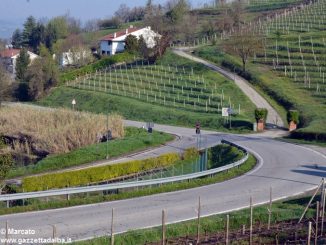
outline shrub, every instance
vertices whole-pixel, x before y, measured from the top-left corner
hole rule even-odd
[[[189,148],[184,151],[182,158],[184,160],[189,160],[193,159],[197,157],[199,157],[199,153],[197,149],[193,147],[194,148]]]
[[[140,172],[148,171],[148,170],[171,166],[181,159],[178,153],[168,153],[157,157],[148,159],[131,161],[117,164],[72,171],[60,173],[46,174],[45,175],[28,177],[24,178],[22,182],[22,186],[25,191],[38,191],[50,189],[54,189],[75,186],[87,185],[91,183],[101,182],[114,179],[120,177],[134,174]]]
[[[260,120],[264,120],[266,122],[267,117],[268,113],[267,109],[265,108],[256,108],[255,111],[255,118],[257,122]]]
[[[287,115],[287,119],[289,123],[292,121],[296,124],[299,124],[299,112],[296,110],[292,110],[288,111]]]

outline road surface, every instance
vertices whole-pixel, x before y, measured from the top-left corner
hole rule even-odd
[[[109,234],[111,214],[111,209],[115,207],[115,232],[121,232],[160,225],[162,208],[166,210],[168,223],[191,219],[196,217],[196,209],[199,195],[201,198],[203,216],[232,211],[248,206],[250,196],[252,196],[255,204],[269,201],[269,188],[273,187],[273,200],[296,194],[315,188],[320,181],[322,177],[326,177],[326,157],[312,150],[296,145],[277,141],[261,135],[234,135],[224,134],[208,131],[202,131],[209,143],[217,142],[222,138],[245,147],[259,159],[259,165],[252,171],[240,177],[224,182],[192,189],[125,200],[53,210],[0,216],[0,228],[4,228],[7,219],[10,228],[35,230],[35,234],[23,237],[51,237],[53,230],[52,225],[56,225],[57,237],[69,237],[74,240],[85,239]],[[184,137],[195,137],[193,129],[160,125],[156,125],[155,129],[180,135]],[[141,124],[129,121],[128,125],[140,126]],[[3,233],[0,237],[4,237]]]

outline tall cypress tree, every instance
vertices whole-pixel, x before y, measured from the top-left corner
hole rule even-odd
[[[31,45],[31,40],[32,34],[34,30],[36,27],[36,21],[34,17],[33,16],[29,16],[24,24],[24,28],[22,36],[22,42],[24,47],[32,46]]]
[[[21,29],[16,29],[13,34],[12,37],[12,44],[14,48],[20,48],[22,45],[22,34],[20,30]]]
[[[16,79],[21,82],[25,82],[25,74],[28,66],[30,62],[29,54],[25,48],[24,48],[22,49],[21,49],[20,53],[17,59],[16,60]]]

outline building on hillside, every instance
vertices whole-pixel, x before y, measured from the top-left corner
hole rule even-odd
[[[8,72],[14,77],[16,76],[16,61],[19,56],[20,52],[20,49],[19,49],[8,48],[0,52],[0,61]],[[29,51],[27,51],[31,62],[35,59],[39,57],[39,56]]]
[[[103,55],[115,55],[116,53],[120,53],[124,51],[125,49],[125,41],[127,36],[129,35],[133,35],[137,37],[138,39],[142,36],[144,39],[147,45],[147,47],[151,48],[155,46],[156,44],[156,38],[160,38],[162,36],[152,30],[150,26],[143,28],[136,28],[132,26],[130,26],[130,27],[124,30],[110,34],[105,36],[100,39],[100,53]]]
[[[74,65],[83,65],[88,63],[92,60],[93,56],[91,50],[87,50],[85,49],[86,50],[73,51],[69,50],[68,52],[63,52],[59,60],[59,63],[61,67],[64,67]]]

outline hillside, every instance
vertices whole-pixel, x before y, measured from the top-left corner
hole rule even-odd
[[[285,11],[268,21],[253,26],[258,35],[265,35],[266,43],[266,47],[263,53],[257,54],[255,58],[250,62],[247,74],[243,74],[247,78],[256,86],[286,109],[298,109],[301,114],[301,128],[292,134],[293,137],[300,138],[325,140],[326,91],[325,79],[326,65],[325,61],[326,53],[326,45],[325,41],[326,31],[325,11],[326,1],[318,1],[316,3],[299,8]],[[220,45],[203,47],[199,48],[196,52],[199,56],[240,72],[241,62],[237,57],[231,56],[224,53]]]
[[[221,117],[221,108],[231,106],[234,110],[232,126],[237,130],[250,130],[252,126],[254,106],[234,83],[215,73],[204,66],[167,52],[163,58],[153,65],[142,62],[127,66],[114,66],[80,77],[68,83],[69,88],[63,87],[57,88],[46,98],[41,101],[41,105],[70,107],[72,97],[77,99],[77,109],[105,113],[109,111],[115,111],[120,113],[128,119],[148,121],[193,127],[197,121],[200,121],[203,127],[224,130],[229,129],[229,123]]]

